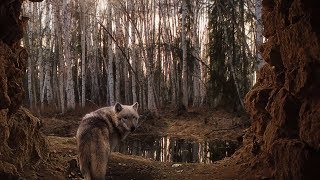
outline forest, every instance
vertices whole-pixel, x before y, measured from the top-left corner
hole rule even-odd
[[[172,107],[177,109],[203,106],[232,108],[239,112],[244,110],[243,100],[244,96],[255,82],[256,71],[259,67],[262,60],[256,45],[262,43],[262,24],[257,23],[256,18],[261,19],[261,2],[255,4],[250,0],[224,1],[209,1],[204,0],[190,1],[172,1],[168,0],[154,1],[113,1],[101,0],[69,1],[46,1],[42,3],[36,3],[28,2],[23,4],[23,16],[30,18],[22,42],[29,54],[25,84],[26,99],[25,104],[32,109],[42,110],[51,109],[62,112],[91,104],[100,105],[112,105],[116,102],[127,104],[139,101],[141,109],[156,112],[161,108]]]
[[[314,0],[112,0],[0,0],[0,179],[75,179],[153,180],[240,179],[320,179],[320,120],[320,26],[319,3]]]

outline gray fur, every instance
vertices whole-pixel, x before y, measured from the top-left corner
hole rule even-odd
[[[118,142],[123,140],[133,131],[137,128],[138,124],[138,120],[139,116],[137,111],[138,107],[138,102],[130,106],[128,105],[122,105],[117,102],[115,106],[101,108],[84,116],[78,128],[76,136],[78,148],[78,159],[81,171],[85,179],[89,180],[93,179],[96,180],[105,179],[107,171],[107,165],[109,156],[111,152],[118,143]]]

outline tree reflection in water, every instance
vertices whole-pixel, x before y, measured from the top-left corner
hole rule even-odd
[[[200,163],[212,163],[215,161],[222,159],[227,156],[231,156],[239,145],[236,141],[229,141],[219,140],[199,142],[194,141],[186,139],[171,138],[167,136],[163,137],[154,137],[150,136],[146,137],[142,136],[132,136],[124,142],[119,145],[114,151],[119,152],[125,154],[132,155],[141,156],[145,158],[163,162],[177,162]]]

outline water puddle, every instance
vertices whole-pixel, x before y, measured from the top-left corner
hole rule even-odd
[[[162,162],[177,162],[200,163],[212,163],[215,161],[223,159],[224,157],[231,156],[239,145],[236,141],[229,141],[219,140],[200,142],[196,142],[191,140],[185,139],[180,139],[168,137],[158,137],[134,136],[129,138],[124,142],[119,145],[114,151],[129,155],[134,155]]]

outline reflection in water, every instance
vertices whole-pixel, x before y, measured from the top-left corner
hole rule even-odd
[[[148,137],[136,136],[128,139],[117,147],[115,151],[125,154],[140,156],[145,158],[163,162],[190,162],[211,163],[218,160],[223,159],[224,157],[232,155],[237,147],[238,147],[238,143],[234,141],[228,141],[220,140],[200,142],[196,142],[189,140],[185,139],[181,139],[166,137]]]

